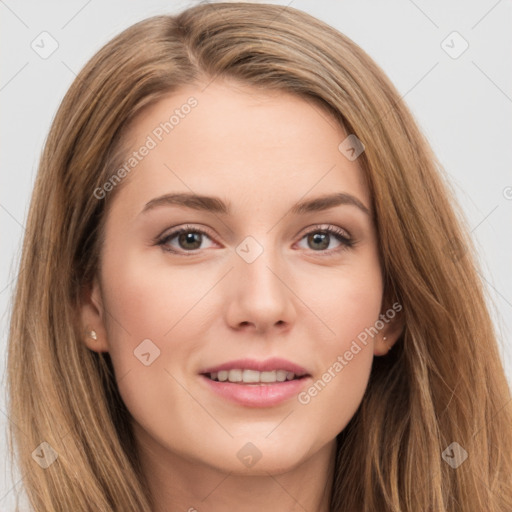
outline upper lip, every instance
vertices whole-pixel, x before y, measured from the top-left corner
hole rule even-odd
[[[298,376],[309,375],[306,369],[294,363],[282,358],[272,358],[260,361],[253,359],[242,359],[234,360],[210,367],[200,371],[201,374],[207,374],[225,370],[228,371],[234,369],[247,369],[259,371],[264,371],[285,370],[293,373]]]

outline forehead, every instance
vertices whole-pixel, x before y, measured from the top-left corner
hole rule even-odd
[[[164,193],[179,191],[227,197],[234,206],[239,202],[259,210],[295,202],[305,197],[339,191],[354,194],[368,206],[370,202],[363,174],[356,160],[351,162],[339,149],[339,145],[348,135],[331,113],[314,101],[282,91],[268,91],[221,80],[215,80],[206,87],[202,85],[188,85],[166,96],[142,112],[131,124],[126,140],[128,149],[125,160],[131,159],[132,166],[120,195],[131,205],[138,205]]]

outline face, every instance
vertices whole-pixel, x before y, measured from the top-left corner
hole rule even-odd
[[[383,285],[375,230],[370,213],[371,199],[357,160],[350,160],[337,148],[347,135],[332,117],[318,106],[287,93],[264,91],[217,80],[202,91],[200,86],[189,86],[161,100],[137,118],[130,131],[132,166],[113,201],[105,225],[106,241],[101,253],[101,270],[83,310],[83,322],[97,331],[97,340],[88,339],[89,349],[110,352],[121,396],[131,414],[138,441],[160,452],[226,471],[256,474],[291,469],[332,444],[359,407],[368,382],[373,358],[381,350],[380,339],[387,326],[374,337],[368,335],[382,310]],[[311,201],[328,195],[331,201]]]

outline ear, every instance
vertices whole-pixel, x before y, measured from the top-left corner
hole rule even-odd
[[[83,291],[82,297],[81,312],[80,310],[82,324],[83,340],[86,346],[91,350],[97,352],[108,352],[108,346],[106,329],[104,321],[105,315],[101,291],[98,280],[95,276],[92,283]],[[95,336],[91,335],[94,330]]]
[[[384,325],[379,331],[374,340],[374,356],[385,356],[397,341],[403,332],[405,326],[401,304],[395,302],[392,306],[383,308],[379,318]]]

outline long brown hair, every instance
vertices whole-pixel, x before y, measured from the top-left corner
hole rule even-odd
[[[86,349],[78,312],[81,294],[97,271],[106,211],[119,186],[101,201],[93,193],[112,177],[125,156],[125,130],[138,112],[187,83],[207,83],[221,75],[265,90],[285,90],[329,109],[348,132],[357,136],[366,146],[359,159],[371,191],[385,283],[385,297],[400,300],[406,329],[388,356],[375,358],[367,390],[358,411],[337,439],[337,456],[330,510],[338,512],[434,511],[439,512],[510,512],[512,508],[512,416],[510,393],[471,243],[461,214],[455,206],[441,167],[398,92],[379,67],[353,41],[326,24],[298,10],[271,4],[228,3],[200,4],[174,16],[156,16],[140,22],[123,31],[93,56],[70,87],[55,117],[44,148],[30,206],[10,329],[8,363],[11,451],[16,445],[17,461],[30,502],[36,511],[152,511],[152,502],[140,467],[127,411],[118,392],[109,356]],[[38,467],[32,454],[36,448],[50,450],[59,457],[46,468]],[[463,450],[469,455],[457,468],[449,462]]]

